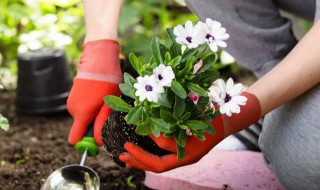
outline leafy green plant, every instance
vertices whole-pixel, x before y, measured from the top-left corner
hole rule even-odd
[[[220,75],[213,67],[218,54],[211,52],[206,44],[194,49],[188,49],[182,53],[181,45],[177,43],[171,29],[166,30],[168,36],[172,44],[168,47],[161,43],[158,37],[153,38],[151,43],[152,55],[150,61],[146,62],[143,57],[138,57],[134,54],[129,55],[130,62],[139,75],[145,77],[152,74],[155,70],[163,65],[172,70],[175,76],[170,85],[165,86],[163,92],[157,101],[143,100],[138,95],[137,85],[141,82],[142,78],[135,79],[128,73],[124,73],[124,83],[119,85],[123,94],[134,99],[134,106],[129,105],[119,97],[113,96],[108,96],[104,99],[108,106],[117,111],[128,112],[125,119],[128,124],[136,125],[136,133],[140,135],[147,135],[152,134],[158,137],[162,133],[167,137],[174,137],[177,144],[178,158],[180,161],[185,154],[186,139],[189,133],[201,140],[205,140],[204,132],[209,132],[214,134],[214,130],[209,123],[216,114],[211,108],[207,90],[211,85]],[[190,93],[201,96],[196,105],[189,97]],[[196,64],[202,60],[202,66],[197,72],[193,72]],[[155,89],[156,85],[151,87]]]
[[[36,50],[42,47],[57,47],[64,48],[72,65],[75,65],[76,61],[80,55],[81,51],[82,40],[85,33],[82,4],[80,0],[53,1],[37,0],[2,0],[0,3],[0,63],[1,67],[9,69],[14,76],[17,72],[16,56],[17,57],[18,50],[21,52],[29,50]],[[64,42],[69,41],[69,43]]]
[[[17,68],[16,59],[18,50],[23,51],[40,48],[44,46],[57,47],[62,47],[59,41],[72,40],[70,44],[63,47],[66,51],[71,68],[75,72],[77,61],[81,53],[85,29],[83,14],[83,10],[81,0],[50,1],[42,0],[2,0],[0,3],[0,64],[2,68],[9,69],[12,75],[17,75]],[[194,21],[198,18],[189,12],[186,7],[177,5],[173,0],[163,0],[159,1],[153,0],[145,0],[141,1],[127,0],[121,12],[121,16],[119,26],[120,38],[123,54],[128,55],[131,51],[148,58],[152,56],[148,50],[149,46],[149,42],[153,36],[159,36],[168,41],[163,30],[190,19]],[[13,89],[16,85],[10,85]],[[13,79],[12,83],[16,83]]]

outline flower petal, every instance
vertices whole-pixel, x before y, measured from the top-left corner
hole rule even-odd
[[[227,43],[221,40],[216,40],[217,45],[223,48],[227,47]]]
[[[233,100],[236,104],[241,105],[245,105],[248,99],[244,96],[235,96],[233,97],[232,98],[232,102]]]
[[[244,88],[242,84],[237,84],[233,86],[233,87],[229,92],[229,93],[231,96],[235,96],[239,95],[243,92]]]
[[[210,48],[212,52],[217,52],[218,51],[218,47],[216,43],[215,42],[211,42],[210,44],[209,42],[209,48]]]
[[[231,94],[230,93],[233,87],[234,83],[232,78],[230,78],[227,80],[226,87],[226,94],[227,92],[230,96]]]

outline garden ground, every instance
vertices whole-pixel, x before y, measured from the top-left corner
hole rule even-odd
[[[76,164],[80,162],[81,156],[77,153],[75,149],[67,145],[67,136],[72,122],[72,118],[67,113],[63,114],[47,116],[35,116],[17,115],[14,111],[15,92],[0,92],[0,113],[2,113],[10,120],[10,129],[7,133],[0,130],[0,189],[5,190],[38,190],[46,178],[56,169],[69,164]],[[128,170],[120,167],[114,164],[105,151],[101,149],[100,154],[96,157],[87,159],[86,164],[97,172],[100,178],[102,190],[115,189],[147,189],[143,184],[144,176],[144,172]]]

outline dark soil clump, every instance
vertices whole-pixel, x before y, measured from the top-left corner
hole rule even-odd
[[[124,164],[117,158],[120,154],[127,151],[123,147],[125,143],[129,141],[134,143],[138,145],[145,150],[159,156],[166,155],[171,153],[158,147],[152,140],[149,136],[141,136],[136,134],[135,131],[136,126],[127,124],[124,118],[127,114],[123,112],[113,111],[110,115],[104,126],[102,130],[102,137],[105,147],[107,151],[116,163],[124,168]],[[133,105],[133,100],[125,96],[121,97],[129,104]]]
[[[14,112],[14,92],[0,92],[0,112],[8,118],[11,124],[9,132],[4,132],[0,129],[0,190],[39,190],[43,182],[54,170],[66,165],[79,163],[81,158],[74,148],[67,145],[67,136],[72,123],[72,119],[68,114],[64,114],[47,116],[28,116],[16,115]],[[101,190],[128,189],[149,189],[143,185],[144,176],[144,172],[135,170],[130,170],[117,166],[102,148],[100,154],[94,158],[88,158],[85,164],[95,170],[99,175],[101,182]]]

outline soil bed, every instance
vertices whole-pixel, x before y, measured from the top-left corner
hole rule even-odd
[[[49,175],[53,171],[65,165],[79,163],[81,156],[71,147],[67,146],[67,136],[73,119],[67,113],[63,114],[47,116],[33,116],[17,115],[14,111],[14,92],[0,92],[0,112],[8,118],[10,122],[10,129],[7,133],[0,131],[0,190],[38,190],[44,181]],[[101,183],[101,190],[116,189],[149,189],[143,185],[144,176],[144,172],[135,170],[127,170],[116,165],[111,159],[102,147],[100,153],[97,157],[87,159],[86,164],[97,172],[100,177]]]

